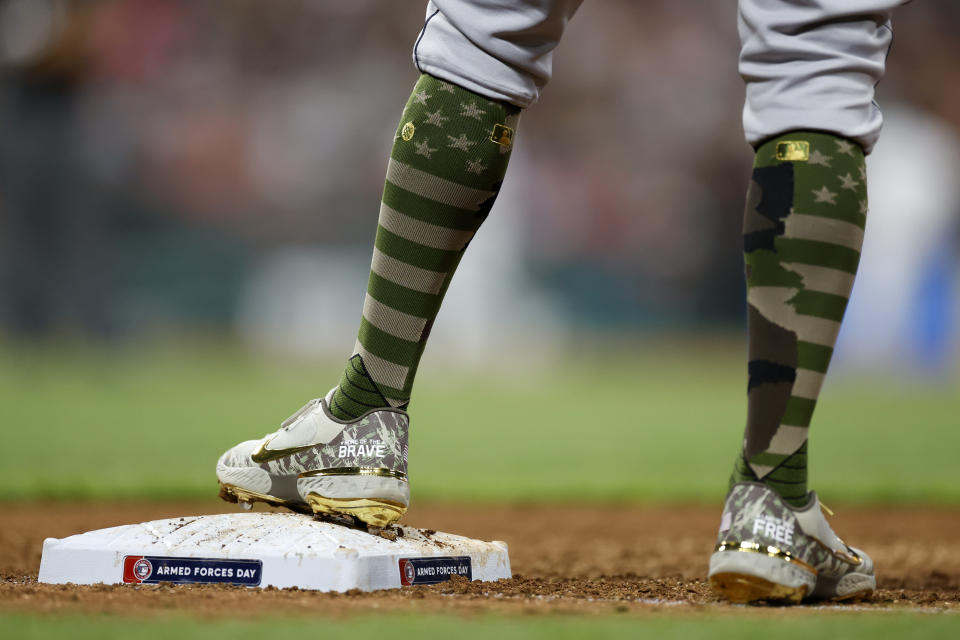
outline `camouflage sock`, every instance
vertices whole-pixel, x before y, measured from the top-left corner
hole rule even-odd
[[[761,480],[794,505],[804,504],[807,496],[807,433],[814,407],[828,366],[858,266],[867,212],[866,174],[862,148],[843,138],[823,133],[790,132],[767,142],[758,149],[745,212],[744,241],[747,287],[749,342],[748,416],[742,451],[730,481]]]
[[[350,419],[376,407],[407,405],[416,370],[440,304],[464,250],[491,209],[505,174],[520,108],[494,101],[427,75],[420,76],[398,126],[388,167],[370,276],[357,344],[330,405],[332,412],[342,419]]]

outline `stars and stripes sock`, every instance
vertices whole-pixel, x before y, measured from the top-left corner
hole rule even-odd
[[[415,86],[398,125],[388,165],[366,297],[356,346],[331,401],[331,411],[341,419],[353,419],[372,409],[389,406],[404,407],[408,403],[417,367],[447,288],[466,247],[492,207],[505,174],[520,111],[518,107],[488,99],[460,87],[423,74]]]
[[[807,501],[807,436],[811,418],[830,359],[858,267],[867,213],[866,172],[862,148],[847,139],[824,133],[797,131],[778,136],[758,148],[746,207],[743,232],[747,289],[749,341],[748,415],[743,446],[730,481],[760,480],[778,492],[786,500],[799,507]]]

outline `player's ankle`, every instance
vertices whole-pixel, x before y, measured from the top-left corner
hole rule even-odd
[[[776,468],[760,479],[741,454],[735,464],[729,480],[728,489],[741,482],[759,482],[776,492],[784,501],[793,506],[800,507],[805,505],[808,501],[808,494],[806,476],[806,468],[786,469],[779,473]],[[790,475],[785,476],[784,472]]]
[[[329,407],[332,414],[340,420],[353,420],[372,410],[391,407],[392,406],[368,372],[361,356],[357,354],[350,358],[347,364],[338,386],[330,396]]]

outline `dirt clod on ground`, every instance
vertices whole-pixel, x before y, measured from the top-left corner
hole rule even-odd
[[[375,592],[322,593],[298,590],[258,589],[220,585],[45,585],[36,581],[44,537],[63,537],[93,529],[163,518],[236,511],[231,505],[216,501],[183,503],[64,504],[2,504],[0,535],[0,610],[107,612],[134,615],[168,612],[172,609],[208,615],[275,615],[281,612],[344,615],[370,610],[455,611],[459,613],[567,611],[574,612],[631,612],[683,605],[686,610],[734,610],[713,596],[706,581],[707,561],[714,542],[719,509],[695,506],[661,507],[627,506],[512,506],[416,505],[404,519],[403,524],[509,543],[513,578],[485,583],[458,578],[441,584]],[[960,509],[891,507],[887,508],[841,508],[830,521],[840,535],[875,557],[879,590],[859,607],[960,609]]]

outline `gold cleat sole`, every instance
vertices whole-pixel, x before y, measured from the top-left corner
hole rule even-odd
[[[231,503],[239,503],[245,505],[249,505],[255,502],[262,502],[271,506],[285,508],[295,512],[307,515],[312,515],[312,510],[307,505],[300,503],[296,503],[284,500],[265,494],[244,489],[235,485],[220,483],[219,497],[224,500]]]
[[[843,596],[839,596],[831,599],[831,602],[854,604],[869,598],[873,595],[874,589],[865,589],[865,590],[854,592]]]
[[[398,521],[405,514],[407,507],[400,503],[383,499],[373,499],[359,498],[355,499],[333,498],[327,498],[312,492],[305,497],[314,514],[329,516],[350,516],[372,527],[383,528]]]
[[[714,593],[734,603],[742,604],[761,601],[765,602],[789,604],[799,604],[808,591],[806,585],[795,587],[784,586],[759,577],[745,574],[728,572],[715,574],[710,577],[710,586]]]

